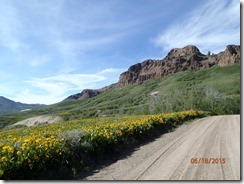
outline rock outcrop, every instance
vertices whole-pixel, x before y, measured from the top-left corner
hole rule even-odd
[[[116,84],[112,84],[112,85],[104,87],[105,88],[97,89],[85,89],[80,93],[79,93],[72,95],[65,99],[66,100],[80,100],[94,97],[108,90],[109,89],[114,88],[112,87],[116,86]]]
[[[172,49],[164,59],[160,60],[151,60],[151,59],[143,61],[142,63],[138,63],[132,66],[125,72],[121,74],[119,79],[118,86],[121,87],[126,85],[135,83],[140,84],[148,80],[152,79],[166,76],[170,74],[175,73],[182,71],[188,70],[195,71],[200,69],[207,68],[211,67],[217,64],[221,66],[225,66],[226,65],[235,63],[240,61],[240,46],[230,45],[226,47],[226,50],[216,55],[206,55],[202,54],[196,46],[189,45],[183,48],[178,48]]]
[[[229,64],[233,64],[240,61],[240,46],[232,45],[228,45],[225,51],[221,52],[218,54],[211,54],[210,51],[208,55],[203,55],[196,46],[190,45],[183,48],[175,48],[170,51],[165,58],[161,60],[157,60],[149,59],[131,66],[127,71],[121,74],[118,83],[110,85],[100,89],[86,89],[79,93],[72,95],[64,100],[80,100],[94,97],[114,87],[121,87],[126,85],[135,83],[140,84],[151,79],[164,77],[173,73],[189,70],[187,71],[195,71],[206,68],[209,68],[215,65],[224,66]]]
[[[70,96],[66,99],[75,100],[79,100],[89,98],[91,98],[100,94],[101,92],[99,90],[85,89],[80,93],[78,93]]]
[[[240,62],[241,57],[240,54],[241,53],[240,46],[233,45],[229,45],[227,46],[225,51],[221,52],[217,55],[217,61],[218,65],[223,66],[236,63],[239,62]]]

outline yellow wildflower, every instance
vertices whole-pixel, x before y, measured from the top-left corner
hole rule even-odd
[[[4,153],[5,152],[13,153],[14,151],[13,147],[9,146],[5,146],[2,148]]]
[[[7,159],[4,155],[1,160],[4,162],[8,161],[7,160]]]
[[[17,138],[13,138],[13,141],[16,142],[17,140]]]

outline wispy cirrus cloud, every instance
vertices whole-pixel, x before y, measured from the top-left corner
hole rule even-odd
[[[10,82],[1,81],[2,89],[1,94],[18,101],[29,103],[36,103],[36,102],[48,104],[57,102],[64,99],[69,95],[80,91],[85,88],[99,88],[112,83],[117,82],[119,74],[126,69],[110,69],[111,65],[104,66],[110,68],[99,72],[95,72],[103,67],[103,63],[107,63],[108,57],[101,52],[113,47],[114,43],[122,41],[126,36],[130,34],[137,25],[143,22],[135,19],[125,19],[117,13],[114,1],[104,1],[96,0],[92,3],[87,1],[76,1],[58,0],[46,1],[38,0],[34,1],[30,0],[23,2],[11,0],[2,0],[0,8],[0,53],[7,50],[6,58],[2,59],[6,64],[11,63],[13,74],[18,77]],[[16,84],[22,84],[18,87],[12,87]],[[97,55],[98,51],[103,54]],[[15,55],[14,59],[10,56]],[[25,75],[23,78],[23,71]]]
[[[131,20],[115,19],[111,10],[116,3],[105,1],[95,1],[92,3],[85,1],[80,2],[60,0],[46,1],[39,1],[41,0],[31,1],[27,0],[23,5],[23,3],[10,0],[2,0],[0,10],[0,46],[7,49],[20,53],[22,55],[28,55],[28,53],[37,54],[31,59],[22,62],[33,65],[33,59],[41,54],[48,54],[50,58],[59,57],[59,63],[62,69],[62,62],[67,66],[67,61],[73,65],[72,63],[79,62],[76,57],[89,51],[97,49],[101,50],[107,46],[112,44],[121,40],[133,30],[132,28],[137,26],[140,22],[136,20]]]
[[[23,101],[27,103],[37,103],[50,104],[58,102],[62,100],[67,97],[67,95],[71,92],[75,93],[79,92],[83,89],[92,88],[90,89],[95,89],[103,87],[107,84],[111,84],[117,82],[119,74],[125,69],[108,68],[93,74],[86,74],[72,73],[60,74],[48,77],[42,78],[33,78],[24,82],[30,87],[24,90],[23,90],[11,98],[17,101]]]
[[[240,4],[239,0],[211,0],[204,2],[203,6],[202,6],[184,15],[181,19],[174,22],[153,41],[158,46],[162,47],[163,51],[167,52],[171,49],[177,47],[183,47],[187,45],[197,45],[203,52],[207,52],[210,48],[212,52],[218,52],[224,49],[226,45],[231,44],[240,44]]]
[[[0,57],[1,71],[7,71],[3,75],[0,70],[1,95],[23,102],[55,103],[85,88],[99,88],[117,81],[120,73],[124,71],[132,64],[154,56],[161,58],[160,46],[164,52],[174,47],[182,47],[189,44],[197,45],[202,51],[213,51],[222,50],[225,45],[233,43],[239,43],[239,7],[239,2],[235,0],[208,0],[204,1],[184,0],[174,3],[170,0],[165,0],[152,2],[148,0],[135,0],[131,1],[117,0],[81,0],[77,1],[65,0],[53,0],[49,1],[33,0],[18,1],[14,0],[1,0],[0,13]],[[155,38],[153,44],[148,40]],[[186,13],[189,9],[194,11]],[[155,44],[160,47],[155,49]],[[8,72],[12,76],[5,75]],[[112,68],[123,68],[122,70]]]
[[[12,6],[12,3],[9,1],[1,1],[0,12],[0,28],[1,26],[0,33],[0,46],[4,47],[13,51],[16,51],[23,47],[28,47],[28,45],[27,44],[23,42],[23,35],[22,33],[24,29],[23,25],[19,20],[17,12],[18,11],[16,7]]]

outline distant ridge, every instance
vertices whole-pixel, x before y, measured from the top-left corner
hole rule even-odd
[[[17,102],[14,101],[9,99],[2,96],[0,96],[0,114],[5,114],[14,112],[23,111],[27,111],[38,107],[45,106],[42,104],[28,104]]]
[[[119,79],[118,86],[121,87],[130,84],[137,83],[139,84],[152,79],[157,78],[164,77],[170,74],[188,70],[195,71],[206,68],[209,68],[215,65],[224,66],[229,64],[233,64],[240,61],[240,46],[232,45],[228,45],[225,51],[221,52],[218,54],[211,54],[210,52],[206,55],[202,54],[196,46],[190,45],[183,48],[176,48],[172,49],[164,59],[160,60],[151,60],[151,59],[143,61],[142,63],[138,63],[132,66],[125,72],[121,74]]]
[[[135,83],[140,84],[146,81],[151,80],[157,78],[161,78],[171,74],[183,71],[195,71],[206,68],[209,68],[216,65],[223,66],[240,62],[240,45],[228,45],[225,50],[217,54],[214,54],[210,52],[206,55],[202,54],[196,46],[192,45],[189,45],[183,48],[175,48],[171,50],[165,58],[161,60],[157,60],[149,59],[131,66],[130,65],[129,69],[121,74],[118,83],[113,84],[109,86],[99,89],[86,89],[79,93],[72,95],[64,100],[80,100],[93,97],[98,95],[112,88],[117,87],[121,87]]]
[[[74,95],[72,95],[65,99],[68,100],[80,100],[88,98],[91,98],[100,94],[116,86],[118,84],[112,84],[109,86],[107,86],[100,89],[85,89],[80,93],[78,93]]]

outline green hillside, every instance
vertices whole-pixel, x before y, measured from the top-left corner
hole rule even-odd
[[[15,112],[23,110],[36,108],[39,107],[43,106],[45,105],[37,104],[26,104],[18,102],[13,101],[4,97],[0,96],[0,114],[3,114]]]
[[[16,122],[20,120],[39,115],[49,114],[60,115],[66,120],[77,119],[89,117],[108,116],[127,114],[146,114],[168,112],[181,111],[191,109],[210,111],[216,114],[240,114],[240,63],[239,63],[222,67],[216,66],[206,69],[194,72],[192,71],[188,71],[172,74],[164,78],[154,79],[139,85],[138,84],[128,85],[121,88],[113,88],[93,98],[81,100],[68,100],[55,104],[25,112],[9,114],[0,116],[0,126],[3,127]]]

